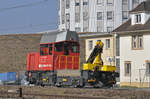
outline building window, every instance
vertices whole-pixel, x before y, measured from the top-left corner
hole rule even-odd
[[[65,17],[66,16],[62,15],[62,24],[66,23],[65,22]]]
[[[111,32],[112,31],[112,27],[107,27],[107,32]]]
[[[143,36],[139,35],[138,38],[138,46],[139,48],[143,48]]]
[[[118,34],[116,37],[116,56],[120,56],[120,38]]]
[[[110,5],[114,4],[113,3],[113,0],[107,0],[107,4]]]
[[[112,20],[113,18],[113,12],[112,11],[108,11],[107,14],[107,20]]]
[[[70,0],[66,0],[66,9],[69,9],[70,7]]]
[[[128,0],[122,0],[122,4],[125,5],[129,4],[128,3]]]
[[[126,61],[125,64],[125,76],[131,76],[131,62],[130,61]]]
[[[66,1],[62,0],[61,5],[61,18],[62,16],[61,23],[64,24],[65,22],[65,2]]]
[[[81,3],[77,2],[76,1],[75,6],[80,6],[80,4]]]
[[[122,14],[122,19],[128,19],[128,11],[123,11]]]
[[[93,42],[94,41],[90,40],[88,45],[88,49],[91,50],[92,50],[93,46]]]
[[[133,36],[132,37],[132,49],[142,49],[143,47],[143,36],[141,35],[135,35]]]
[[[70,27],[70,14],[68,12],[66,15],[66,29],[69,29]]]
[[[80,22],[80,5],[79,7],[80,3],[80,0],[75,0],[76,4],[75,9],[75,21],[76,23]]]
[[[75,13],[75,21],[76,23],[80,22],[80,13]]]
[[[106,39],[106,49],[109,49],[110,47],[110,39]]]
[[[97,12],[97,20],[102,20],[103,19],[103,15],[102,12]]]
[[[102,0],[97,0],[97,4],[102,4]]]
[[[81,32],[81,28],[80,27],[76,27],[75,30],[77,32]]]
[[[136,17],[136,23],[141,23],[141,14],[137,14]]]
[[[150,74],[150,61],[146,61],[146,71],[149,76]]]
[[[83,12],[83,20],[88,20],[88,12]]]
[[[83,5],[88,5],[88,2],[83,2]]]
[[[137,37],[136,36],[132,36],[132,46],[133,48],[137,48]]]
[[[68,12],[66,15],[66,22],[70,22],[70,14]]]
[[[96,41],[98,42],[102,41],[100,40],[100,39]]]
[[[132,0],[132,7],[134,8],[139,4],[139,0]]]

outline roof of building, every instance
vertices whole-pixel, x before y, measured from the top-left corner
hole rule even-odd
[[[93,37],[106,36],[112,36],[112,34],[107,32],[82,32],[78,33],[79,35],[79,37],[85,37],[85,38],[89,37]]]
[[[140,12],[150,11],[150,1],[145,1],[147,2],[143,2],[140,4],[135,8],[131,11],[130,10],[131,13]]]
[[[42,35],[40,43],[46,43],[55,42],[66,41],[70,40],[79,41],[78,34],[76,32],[70,31],[55,31],[51,32],[47,32]]]
[[[129,20],[114,30],[113,32],[126,32],[133,31],[146,30],[150,30],[150,19],[144,24],[139,24],[131,25],[131,19],[129,19]]]
[[[131,17],[130,19],[121,25],[112,32],[120,32],[121,33],[126,32],[130,32],[133,31],[131,32],[135,31],[133,32],[137,31],[150,30],[150,17],[145,24],[137,24],[131,25]],[[136,12],[146,11],[150,11],[150,1],[145,1],[147,2],[143,2],[136,7],[136,8],[131,11],[131,12],[135,13]]]

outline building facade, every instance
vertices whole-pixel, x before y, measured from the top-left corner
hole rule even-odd
[[[83,32],[110,32],[123,23],[129,18],[129,11],[137,6],[140,2],[145,1],[143,0],[59,0],[59,30],[65,30],[67,29],[72,31]]]
[[[119,42],[120,53],[118,56],[120,60],[120,85],[123,86],[127,86],[146,87],[150,87],[150,48],[149,44],[150,40],[150,1],[146,1],[148,2],[144,2],[139,5],[134,9],[131,12],[130,10],[131,17],[129,20],[116,29],[114,31],[115,34],[119,35],[119,39],[120,43]]]
[[[96,32],[97,33],[92,32],[89,32],[85,33],[79,33],[79,37],[83,39],[84,39],[85,44],[85,48],[84,48],[80,49],[82,50],[84,49],[85,53],[84,51],[85,55],[85,61],[87,60],[93,50],[95,46],[97,41],[101,40],[104,44],[103,50],[102,57],[104,64],[105,65],[113,65],[114,67],[115,63],[115,59],[114,46],[114,36],[108,33],[104,33],[98,32],[100,33]]]

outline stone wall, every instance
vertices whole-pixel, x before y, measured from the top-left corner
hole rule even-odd
[[[38,47],[40,42],[41,36],[41,34],[14,34],[12,35],[0,35],[0,72],[8,72],[25,71],[26,69],[26,65],[27,53],[29,52],[33,52],[38,51]]]

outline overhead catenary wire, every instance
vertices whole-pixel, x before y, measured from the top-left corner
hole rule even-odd
[[[27,4],[18,5],[10,7],[2,8],[0,8],[0,12],[7,11],[7,10],[11,10],[21,8],[34,6],[39,5],[48,1],[50,0],[42,0],[40,1]]]

